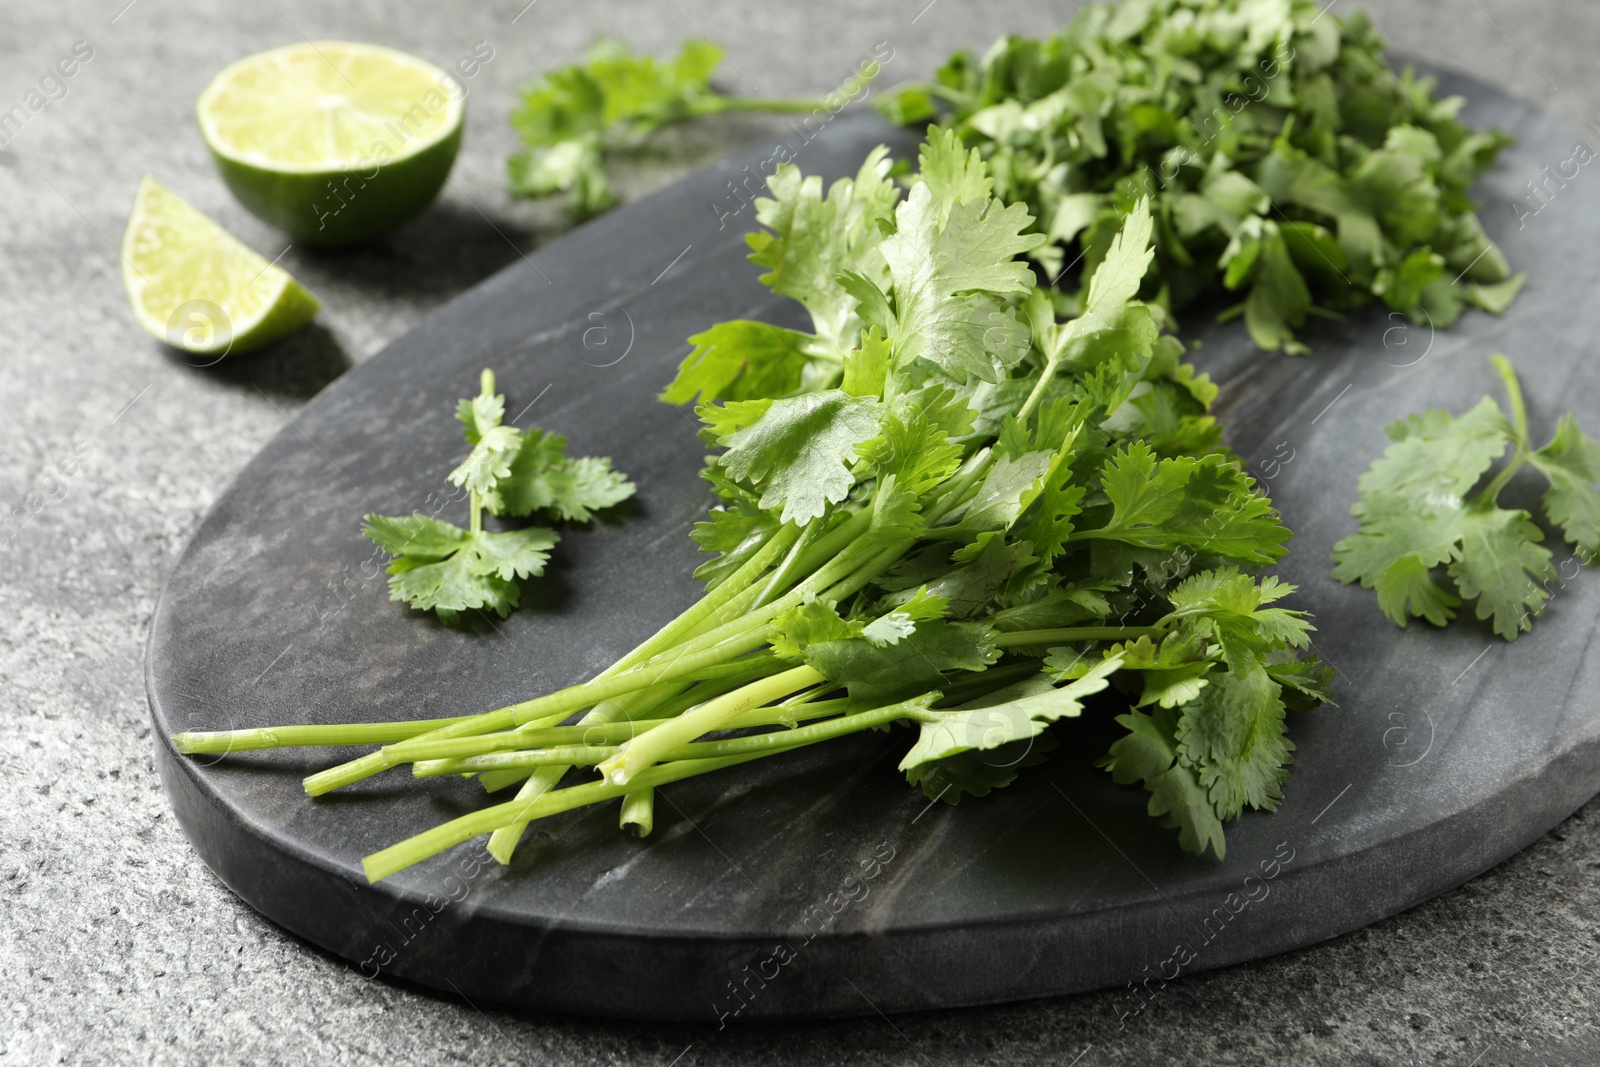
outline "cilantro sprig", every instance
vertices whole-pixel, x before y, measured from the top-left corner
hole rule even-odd
[[[511,193],[531,198],[565,192],[568,214],[581,220],[611,208],[617,200],[604,166],[608,155],[637,146],[658,129],[685,120],[724,112],[749,111],[809,113],[829,110],[829,101],[750,98],[722,94],[709,83],[724,54],[710,41],[685,39],[677,56],[665,61],[632,53],[626,42],[603,36],[592,44],[582,63],[551,71],[526,85],[509,122],[527,146],[508,159],[508,176]],[[851,82],[847,98],[859,91],[860,85]]]
[[[1334,546],[1334,578],[1376,590],[1380,609],[1402,628],[1415,615],[1439,627],[1448,624],[1465,602],[1474,601],[1476,618],[1492,621],[1494,632],[1509,642],[1528,629],[1549,598],[1548,583],[1556,576],[1541,528],[1526,510],[1500,507],[1498,497],[1519,469],[1531,465],[1548,483],[1541,499],[1545,517],[1588,562],[1600,549],[1600,442],[1583,434],[1571,413],[1563,415],[1549,444],[1532,450],[1526,407],[1515,372],[1504,355],[1490,357],[1506,388],[1512,412],[1510,419],[1489,396],[1459,417],[1437,409],[1393,423],[1387,432],[1394,442],[1360,479],[1361,499],[1351,508],[1361,528]],[[1509,447],[1513,455],[1481,488],[1476,488]]]
[[[525,432],[503,425],[505,397],[496,393],[493,371],[482,371],[480,395],[460,400],[457,413],[472,451],[446,478],[469,493],[469,525],[466,529],[421,513],[400,517],[365,515],[362,533],[393,557],[389,564],[391,599],[434,614],[446,622],[458,622],[462,612],[491,610],[504,619],[520,602],[518,579],[541,576],[559,536],[552,528],[530,527],[499,532],[484,529],[483,515],[526,517],[543,510],[559,520],[589,521],[595,513],[632,496],[636,488],[603,457],[567,458],[565,438],[535,428]]]
[[[914,126],[938,119],[981,153],[994,180],[994,195],[1029,206],[1047,240],[1030,254],[1073,304],[1073,290],[1093,276],[1130,208],[1142,197],[1152,202],[1156,264],[1141,288],[1146,299],[1176,313],[1198,302],[1243,296],[1225,315],[1241,316],[1259,348],[1307,352],[1298,336],[1310,315],[1337,314],[1372,302],[1441,328],[1451,325],[1469,304],[1500,314],[1523,283],[1480,225],[1468,190],[1510,138],[1497,131],[1475,132],[1456,119],[1462,97],[1435,98],[1433,80],[1391,72],[1382,39],[1362,12],[1341,16],[1315,0],[1262,5],[1248,0],[1132,0],[1086,7],[1068,26],[1047,38],[1002,37],[982,58],[957,51],[930,82],[903,85],[881,97],[878,106],[893,120]]]
[[[1025,259],[1042,241],[1026,208],[996,198],[990,166],[951,132],[936,132],[919,155],[920,172],[902,194],[882,148],[830,189],[786,165],[771,180],[750,245],[766,282],[810,311],[810,331],[735,320],[697,334],[664,400],[697,403],[702,436],[716,450],[702,472],[718,503],[692,534],[708,554],[704,597],[594,679],[497,710],[452,720],[179,736],[182,751],[236,751],[272,745],[379,742],[383,748],[305,779],[313,796],[405,764],[418,776],[474,774],[490,792],[516,787],[515,796],[366,857],[374,881],[475,835],[507,863],[530,821],[577,807],[618,801],[623,827],[649,833],[658,786],[870,729],[897,728],[907,781],[948,804],[1007,786],[1082,717],[1115,715],[1126,731],[1101,762],[1117,781],[1149,790],[1149,809],[1189,851],[1225,854],[1224,822],[1279,804],[1291,759],[1287,713],[1325,700],[1328,674],[1308,649],[1310,621],[1281,602],[1294,588],[1258,572],[1282,557],[1289,534],[1206,413],[1216,387],[1186,363],[1159,307],[1138,300],[1158,220],[1138,201],[1090,276],[1080,314],[1063,320]],[[475,448],[460,477],[485,500],[512,500],[508,484],[527,445],[500,440],[497,418],[464,410]]]

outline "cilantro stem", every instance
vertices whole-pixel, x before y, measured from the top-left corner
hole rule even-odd
[[[416,760],[412,766],[413,776],[420,778],[513,769],[532,769],[554,766],[569,767],[596,765],[615,754],[620,746],[601,744],[569,744],[509,751],[490,751],[447,758],[426,758]]]
[[[626,787],[600,781],[550,791],[530,801],[516,799],[462,816],[365,857],[362,866],[370,882],[376,882],[458,844],[517,820],[531,820],[614,798],[650,786],[657,786],[758,758],[761,753],[712,760],[684,760],[649,768]]]
[[[757,605],[766,601],[789,583],[803,552],[808,546],[818,528],[818,520],[814,520],[804,528],[783,560],[763,585],[761,591],[752,602]]]
[[[983,478],[995,460],[995,453],[992,447],[984,446],[967,458],[960,469],[940,487],[939,495],[926,512],[929,517],[929,527],[935,529],[966,500],[971,491]]]
[[[639,838],[647,837],[653,831],[654,787],[646,787],[638,791],[629,793],[624,796],[619,822],[620,828]]]
[[[809,113],[817,110],[832,111],[824,98],[816,100],[738,97],[714,95],[700,98],[690,102],[687,117],[696,117],[726,112]]]
[[[759,551],[726,581],[615,663],[587,686],[638,666],[695,628],[705,624],[717,611],[741,592],[741,586],[763,573],[775,557],[787,550],[791,539],[800,532],[791,526],[779,530]],[[524,724],[536,716],[532,713],[519,720],[514,716],[547,697],[490,712],[458,718],[443,726],[410,738],[419,741],[471,735]],[[383,751],[367,755],[307,777],[303,783],[308,795],[317,796],[346,786],[396,765]],[[562,718],[587,704],[599,702],[580,699],[560,714]],[[546,696],[560,697],[585,690],[586,685],[579,685]],[[623,689],[605,696],[620,695],[628,690]]]
[[[1510,440],[1514,451],[1513,457],[1483,489],[1473,497],[1470,506],[1482,508],[1493,508],[1499,493],[1515,474],[1527,461],[1527,450],[1529,446],[1529,430],[1525,403],[1518,379],[1510,363],[1502,354],[1497,353],[1491,356],[1491,361],[1502,380],[1507,391],[1512,409],[1514,434]]]
[[[1000,633],[995,637],[994,644],[1000,648],[1009,648],[1068,643],[1080,641],[1121,640],[1134,640],[1144,636],[1154,636],[1160,632],[1160,628],[1155,626],[1132,626],[1128,627],[1086,627],[1046,629]]]
[[[870,508],[864,508],[854,512],[834,530],[820,538],[806,550],[797,563],[796,572],[812,574],[829,560],[838,555],[869,529],[872,517]]]
[[[791,524],[782,528],[730,577],[600,675],[605,677],[647,660],[654,653],[727,613],[744,610],[743,602],[751,592],[752,584],[799,533]],[[659,704],[671,702],[673,694],[667,691],[653,701],[632,699],[624,703],[598,705],[585,716],[583,722],[590,725],[609,721],[615,713],[631,718],[648,709],[641,704]],[[500,828],[491,835],[488,850],[501,864],[508,864],[527,824],[525,819]],[[532,801],[557,784],[568,768],[560,765],[539,769],[525,781],[518,794],[518,799]],[[510,784],[510,780],[497,775],[483,783],[485,788],[494,791]]]
[[[752,752],[786,750],[853,733],[897,719],[915,717],[904,705],[898,704],[832,717],[803,726],[732,738],[687,743],[664,754],[659,762],[715,758]],[[521,768],[537,768],[559,763],[599,765],[618,751],[618,746],[596,745],[573,745],[537,750],[492,753],[451,760],[424,761],[417,764],[413,772],[418,778]]]
[[[720,728],[729,720],[744,712],[827,680],[820,672],[807,665],[799,666],[753,683],[685,712],[668,724],[642,734],[623,744],[613,757],[600,764],[600,771],[618,784],[626,784],[650,765],[699,736]]]
[[[178,752],[185,755],[217,754],[289,747],[334,746],[389,743],[405,740],[476,716],[468,716],[353,725],[337,724],[258,728],[224,731],[189,732],[173,735],[172,740]]]
[[[912,91],[921,92],[957,106],[968,102],[969,97],[967,93],[951,88],[937,82],[912,80],[896,84],[885,91],[885,99],[891,99]]]
[[[416,760],[468,757],[512,749],[530,749],[560,746],[615,746],[647,731],[674,721],[675,716],[637,719],[610,723],[578,723],[573,725],[516,730],[470,738],[434,742],[439,748],[425,755],[419,751]],[[725,729],[786,725],[809,719],[825,718],[843,709],[850,701],[839,699],[805,705],[752,709],[723,724]],[[457,748],[444,748],[448,745],[461,746]]]
[[[365,857],[362,865],[370,882],[376,882],[454,846],[517,821],[527,822],[699,775],[838,736],[821,730],[803,736],[806,740],[782,745],[774,741],[749,746],[738,754],[714,758],[680,759],[646,768],[625,785],[602,780],[549,791],[531,800],[516,799],[469,813]],[[852,719],[851,728],[836,727],[839,733],[852,732],[909,715],[919,702],[914,699],[838,720]],[[754,742],[771,734],[741,740]]]
[[[570,768],[565,765],[536,768],[523,783],[513,801],[528,805],[554,788]],[[528,823],[528,819],[518,819],[493,831],[486,849],[501,865],[508,865]],[[519,771],[509,773],[523,773]]]
[[[1016,417],[1019,424],[1025,425],[1042,400],[1046,390],[1053,379],[1062,361],[1060,354],[1053,354],[1048,357],[1045,365],[1037,381]]]

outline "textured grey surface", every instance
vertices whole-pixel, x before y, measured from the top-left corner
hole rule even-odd
[[[217,884],[174,827],[153,772],[139,661],[155,597],[177,551],[233,474],[313,391],[414,324],[423,313],[560,229],[556,210],[507,202],[500,190],[510,86],[529,72],[572,59],[593,31],[610,30],[657,49],[696,29],[717,39],[764,94],[823,90],[882,39],[897,47],[889,77],[922,74],[951,47],[1053,26],[1072,5],[910,4],[745,9],[707,4],[581,5],[542,0],[513,23],[521,2],[464,8],[368,3],[330,11],[288,0],[190,9],[150,0],[96,4],[8,5],[0,12],[0,101],[14,102],[78,39],[91,41],[96,55],[0,153],[0,310],[4,315],[0,488],[8,509],[45,490],[51,499],[5,545],[0,661],[11,728],[0,734],[0,763],[10,789],[0,825],[0,1062],[402,1062],[872,1063],[1253,1061],[1502,1063],[1593,1062],[1600,1054],[1595,1025],[1600,806],[1592,806],[1500,868],[1415,911],[1310,950],[1181,981],[1120,1032],[1121,997],[1108,993],[1012,1007],[808,1026],[701,1028],[605,1024],[554,1016],[513,1016],[383,985],[277,931]],[[327,301],[323,328],[250,362],[197,371],[146,341],[131,323],[120,289],[114,245],[140,172],[152,172],[270,257],[284,244],[228,200],[192,127],[191,103],[212,72],[235,57],[300,34],[380,40],[446,63],[486,39],[497,53],[475,82],[467,144],[443,203],[378,249],[338,257],[288,250],[282,261]],[[1583,3],[1390,2],[1366,5],[1397,47],[1476,74],[1579,125],[1600,112],[1590,49],[1600,35],[1600,10]],[[752,119],[696,134],[634,179],[635,191],[682,173],[704,152],[771,129]]]

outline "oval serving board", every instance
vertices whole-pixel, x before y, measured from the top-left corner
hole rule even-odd
[[[773,153],[754,151],[575,231],[462,296],[318,396],[261,451],[207,516],[172,573],[152,627],[147,675],[161,774],[178,817],[203,859],[252,907],[361,970],[506,1004],[620,1016],[701,1020],[842,1015],[993,1002],[1165,979],[1309,945],[1398,912],[1462,882],[1539,836],[1600,789],[1600,658],[1587,654],[1600,614],[1600,580],[1571,563],[1535,631],[1509,646],[1475,623],[1398,630],[1379,615],[1373,594],[1329,579],[1329,550],[1348,531],[1357,477],[1385,447],[1384,424],[1426,406],[1462,410],[1495,387],[1486,355],[1504,349],[1520,368],[1540,438],[1568,408],[1600,428],[1593,279],[1600,275],[1600,205],[1590,167],[1522,209],[1523,183],[1572,159],[1576,136],[1537,112],[1477,83],[1446,75],[1443,90],[1467,95],[1466,121],[1507,129],[1518,141],[1477,189],[1487,230],[1533,279],[1505,319],[1470,313],[1448,334],[1373,312],[1313,332],[1311,359],[1256,354],[1238,326],[1185,325],[1207,343],[1196,360],[1224,386],[1219,414],[1297,536],[1280,570],[1317,618],[1316,648],[1338,669],[1338,707],[1292,716],[1298,761],[1277,815],[1250,814],[1228,829],[1228,860],[1189,857],[1145,813],[1145,795],[1090,767],[1111,736],[1103,722],[1068,725],[1053,757],[985,800],[932,806],[894,770],[908,735],[859,737],[662,789],[654,837],[639,842],[618,832],[614,810],[571,813],[534,826],[508,870],[468,844],[373,887],[361,877],[361,856],[487,802],[473,782],[386,775],[312,802],[298,781],[329,758],[298,751],[182,759],[164,738],[177,730],[440,716],[492,708],[589,677],[692,601],[698,552],[686,534],[710,501],[696,474],[703,451],[689,415],[653,399],[687,349],[683,338],[722,318],[755,317],[798,325],[800,311],[761,288],[742,244],[754,213],[732,189]],[[443,477],[464,449],[452,407],[493,366],[517,422],[568,434],[574,454],[609,454],[641,487],[626,515],[565,535],[549,578],[529,586],[523,610],[463,633],[391,604],[359,516],[433,509],[462,522]],[[828,179],[852,172],[876,142],[908,152],[916,139],[861,114],[842,116],[797,152],[799,165]],[[1519,478],[1511,492],[1531,501],[1541,487]]]

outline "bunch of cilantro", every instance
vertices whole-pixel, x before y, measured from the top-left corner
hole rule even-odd
[[[1307,352],[1296,336],[1311,314],[1338,314],[1376,301],[1415,320],[1448,327],[1470,304],[1499,314],[1511,303],[1522,281],[1483,230],[1467,191],[1510,139],[1500,132],[1473,132],[1456,119],[1462,97],[1434,98],[1433,80],[1390,71],[1381,38],[1360,11],[1340,18],[1318,0],[1127,0],[1120,4],[1087,6],[1068,26],[1047,39],[1002,38],[980,59],[959,51],[938,71],[935,82],[901,86],[878,104],[891,119],[917,125],[938,117],[987,159],[1000,198],[1028,205],[1047,240],[1030,253],[1073,306],[1104,257],[1128,210],[1142,197],[1151,200],[1156,262],[1141,291],[1147,300],[1175,312],[1198,302],[1236,301],[1223,315],[1242,315],[1254,342],[1263,349]]]
[[[1292,758],[1285,713],[1326,699],[1327,671],[1307,649],[1311,627],[1302,613],[1278,604],[1293,588],[1258,572],[1282,557],[1289,534],[1205,414],[1215,387],[1180,361],[1181,344],[1160,334],[1161,311],[1135,299],[1151,261],[1152,215],[1140,201],[1095,267],[1076,318],[1060,320],[1024,256],[1040,245],[1027,209],[995,198],[989,166],[948,132],[923,147],[919,174],[902,197],[882,147],[831,188],[786,166],[773,177],[750,243],[766,284],[810,311],[810,332],[739,319],[701,332],[663,399],[697,402],[705,440],[719,449],[702,472],[720,502],[693,534],[708,554],[705,597],[591,681],[493,711],[446,720],[179,735],[180,750],[207,753],[286,744],[381,743],[379,750],[307,778],[313,796],[406,763],[420,776],[473,774],[490,791],[518,786],[514,799],[468,814],[366,857],[373,881],[482,833],[505,862],[531,820],[594,803],[620,802],[622,826],[647,834],[656,786],[864,730],[900,724],[907,780],[950,804],[1006,785],[1048,749],[1050,725],[1085,714],[1115,715],[1126,731],[1100,760],[1119,783],[1144,783],[1150,809],[1189,851],[1225,854],[1224,824],[1249,808],[1274,809]]]

